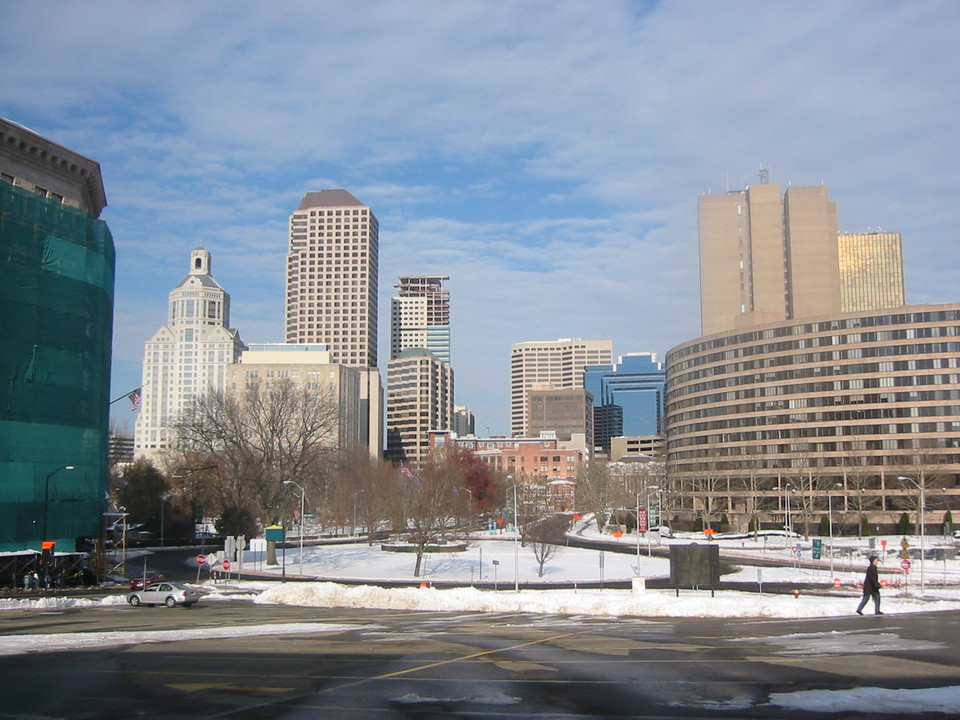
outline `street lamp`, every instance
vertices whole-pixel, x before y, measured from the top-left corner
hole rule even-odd
[[[514,544],[515,566],[515,592],[519,592],[519,530],[518,515],[517,492],[517,483],[512,484],[513,495],[514,515]],[[505,477],[509,481],[513,481],[514,478],[511,474]]]
[[[295,485],[300,491],[300,540],[299,574],[303,576],[304,528],[304,517],[305,491],[303,487],[294,481],[291,480],[283,481],[283,485]]]
[[[924,516],[925,512],[925,479],[915,480],[905,476],[899,476],[898,481],[909,481],[917,487],[919,491],[919,512],[920,550],[920,592],[924,593],[924,546],[925,524]]]
[[[165,509],[166,501],[174,494],[172,490],[161,493],[160,500],[161,498],[160,528],[161,534],[160,542],[160,546],[164,548],[165,540]]]
[[[47,541],[48,523],[49,495],[49,487],[50,479],[57,473],[62,470],[75,470],[74,466],[70,465],[66,465],[58,468],[46,476],[45,481],[44,508],[44,516],[41,541]]]
[[[647,521],[647,529],[646,536],[647,534],[648,557],[652,556],[651,539],[651,514],[650,497],[651,491],[657,491],[659,494],[659,486],[654,485],[646,488]]]
[[[830,572],[832,577],[834,573],[834,555],[833,540],[834,538],[832,516],[832,495],[828,490],[828,520],[829,530],[830,552]],[[838,489],[842,487],[841,483],[836,483],[833,487]]]
[[[640,575],[640,557],[641,553],[640,548],[640,495],[639,491],[636,495],[636,516],[635,520],[636,544],[637,574],[638,578]],[[649,526],[649,516],[647,520]]]

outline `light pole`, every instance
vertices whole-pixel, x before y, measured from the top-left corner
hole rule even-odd
[[[515,566],[515,591],[519,593],[519,532],[518,515],[517,492],[517,482],[512,485],[513,494],[514,516],[514,544]],[[514,481],[514,476],[508,474],[505,478],[509,481]]]
[[[919,491],[919,505],[918,520],[920,536],[920,556],[919,560],[920,568],[920,590],[923,594],[925,585],[924,580],[924,550],[925,522],[924,518],[925,510],[925,477],[917,480],[904,476],[899,476],[898,481],[908,481],[915,485]]]
[[[828,490],[828,520],[829,530],[830,552],[830,573],[832,578],[834,572],[834,555],[833,540],[834,538],[832,516],[832,495]],[[838,489],[842,487],[841,483],[836,483],[833,487]]]
[[[300,491],[300,516],[299,527],[300,533],[299,544],[300,548],[299,567],[299,575],[303,575],[304,531],[304,524],[305,491],[303,487],[294,481],[288,480],[283,482],[283,484],[296,486]]]
[[[517,484],[513,484],[514,514],[514,537],[515,571],[515,592],[519,592],[519,532],[518,512],[517,489]]]
[[[71,470],[76,469],[71,465],[66,465],[58,468],[46,476],[45,481],[44,508],[44,515],[41,541],[47,541],[48,525],[49,495],[49,487],[50,479],[57,473],[62,470]]]
[[[647,521],[647,531],[646,531],[648,551],[648,557],[652,557],[651,538],[651,516],[650,495],[653,490],[659,491],[659,486],[648,486],[646,489],[646,499]]]
[[[637,572],[638,578],[640,575],[640,558],[641,554],[640,547],[640,494],[639,491],[636,495],[636,525],[635,529],[636,533],[636,548]],[[649,517],[648,522],[649,524]]]
[[[172,490],[161,494],[161,503],[160,526],[161,533],[160,546],[164,548],[165,538],[165,527],[164,518],[166,501],[172,496],[173,492]]]

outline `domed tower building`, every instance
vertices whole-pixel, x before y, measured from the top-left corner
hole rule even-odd
[[[191,252],[188,275],[170,292],[167,324],[156,332],[146,344],[143,364],[141,409],[136,423],[134,450],[135,457],[146,457],[155,461],[171,448],[173,434],[169,426],[196,398],[211,390],[222,390],[226,387],[227,367],[238,361],[241,352],[247,349],[236,330],[230,328],[230,296],[214,279],[211,273],[211,253],[201,246]]]

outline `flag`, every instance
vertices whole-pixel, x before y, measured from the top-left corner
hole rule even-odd
[[[135,411],[139,408],[141,400],[141,392],[142,388],[138,388],[128,393],[127,398],[131,401],[132,405],[131,411]]]

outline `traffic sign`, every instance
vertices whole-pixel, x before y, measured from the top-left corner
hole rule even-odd
[[[228,559],[224,559],[222,563],[222,568],[225,570],[229,570],[231,565],[231,561]]]
[[[909,559],[903,559],[900,564],[902,569],[907,570],[909,570],[911,566],[911,563]]]
[[[206,561],[206,559],[205,555],[201,554],[200,554],[196,557],[196,561],[198,565],[204,565]]]

